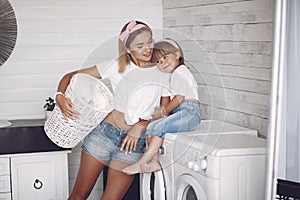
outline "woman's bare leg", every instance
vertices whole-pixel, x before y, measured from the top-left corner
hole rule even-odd
[[[134,174],[142,172],[141,169],[141,165],[142,165],[146,164],[152,160],[155,155],[157,155],[158,152],[163,142],[163,139],[157,136],[152,136],[150,142],[146,151],[143,155],[140,160],[133,164],[121,171],[123,171],[123,172],[131,175]]]
[[[103,169],[105,165],[106,161],[100,161],[83,151],[82,150],[80,165],[75,184],[69,198],[69,200],[86,200],[90,193],[100,173]]]
[[[108,170],[106,187],[101,199],[102,200],[120,200],[125,194],[130,186],[134,176],[126,174],[121,171],[125,167],[130,166],[128,165],[130,164],[115,160],[110,161],[110,166]]]

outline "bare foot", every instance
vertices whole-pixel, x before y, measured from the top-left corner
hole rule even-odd
[[[123,169],[122,172],[123,172],[129,175],[133,175],[139,173],[141,173],[142,172],[140,167],[141,163],[137,163],[139,162],[135,163]]]
[[[140,168],[143,173],[147,173],[156,172],[162,169],[161,168],[161,167],[157,161],[154,161],[146,164],[142,164],[141,163]]]

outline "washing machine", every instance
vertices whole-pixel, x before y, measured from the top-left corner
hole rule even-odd
[[[264,199],[267,146],[266,140],[253,136],[245,134],[220,134],[216,142],[211,142],[216,139],[213,135],[178,135],[173,145],[173,151],[174,189],[174,200],[262,200]]]
[[[245,134],[253,136],[257,136],[257,131],[243,127],[220,121],[216,120],[202,120],[199,127],[196,131],[189,132],[173,133],[166,134],[165,140],[160,152],[159,161],[162,167],[162,170],[158,172],[141,174],[140,187],[140,199],[147,200],[165,200],[163,199],[171,200],[175,200],[176,190],[175,180],[177,176],[174,172],[174,167],[178,158],[174,159],[174,147],[178,148],[177,147],[178,143],[177,136],[185,136],[193,140],[195,136],[200,135],[205,136],[210,135],[211,137],[206,140],[207,144],[213,145],[218,139],[221,134]]]

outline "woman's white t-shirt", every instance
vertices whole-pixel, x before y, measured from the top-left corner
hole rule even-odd
[[[134,124],[140,120],[138,119],[143,119],[147,120],[151,119],[151,115],[156,107],[160,105],[160,100],[162,96],[169,96],[169,87],[170,74],[161,72],[156,66],[150,67],[145,68],[137,66],[131,62],[127,65],[123,73],[118,73],[118,62],[119,61],[115,60],[109,63],[104,63],[97,65],[98,72],[103,79],[109,79],[111,83],[113,91],[114,97],[115,109],[119,111],[124,113],[126,122],[130,125]]]

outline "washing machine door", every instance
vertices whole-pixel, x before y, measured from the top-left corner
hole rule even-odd
[[[141,180],[142,188],[141,195],[143,200],[167,200],[166,185],[166,181],[163,172],[163,170],[160,170],[160,171],[152,173],[144,173],[142,176],[142,182]]]
[[[152,173],[147,173],[143,174],[142,183],[142,199],[145,200],[166,200],[166,186],[164,178],[163,172],[161,169],[160,171]]]
[[[176,190],[176,200],[207,200],[207,196],[204,189],[203,188],[200,184],[192,175],[184,174],[178,178]]]

